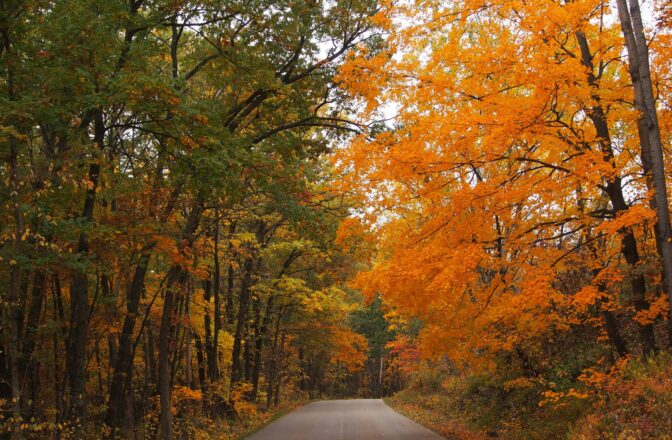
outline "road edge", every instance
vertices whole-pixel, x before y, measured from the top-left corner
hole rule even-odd
[[[436,434],[442,438],[447,439],[443,432],[442,432],[435,426],[429,426],[413,414],[408,411],[404,410],[401,405],[398,406],[394,404],[394,400],[390,397],[385,397],[380,399],[390,408],[394,411],[421,426]]]
[[[268,418],[261,423],[238,435],[234,440],[243,440],[263,429],[270,424],[284,416],[314,401],[309,399],[307,400],[302,400],[294,402],[291,404],[276,411]]]

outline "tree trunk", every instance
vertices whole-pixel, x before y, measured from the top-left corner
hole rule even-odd
[[[210,371],[210,377],[212,381],[216,381],[219,377],[219,372],[218,368],[217,355],[219,343],[219,333],[221,328],[220,281],[219,234],[219,211],[216,207],[215,210],[214,250],[213,261],[214,266],[213,281],[214,313],[213,311],[214,330],[213,331],[211,353],[209,353]]]
[[[261,324],[257,326],[258,330],[258,334],[255,334],[255,353],[252,373],[251,377],[252,387],[250,394],[250,401],[256,402],[259,387],[259,383],[262,364],[262,352],[265,341],[267,337],[268,328],[273,305],[273,298],[272,293],[268,300],[266,310]]]
[[[198,378],[200,387],[203,395],[204,411],[207,409],[207,400],[206,398],[208,389],[207,386],[206,370],[205,359],[202,341],[197,331],[194,335],[198,368]]]
[[[617,0],[616,4],[628,54],[629,71],[633,85],[636,109],[640,112],[638,123],[642,160],[648,159],[650,163],[650,180],[654,194],[653,201],[657,216],[656,223],[656,234],[657,246],[663,269],[663,285],[669,299],[669,304],[672,305],[672,237],[666,181],[663,149],[653,89],[649,60],[649,52],[643,25],[640,7],[638,0]],[[669,307],[668,326],[669,344],[672,344],[672,307]]]
[[[204,297],[206,304],[204,312],[204,323],[205,345],[205,352],[207,356],[207,370],[210,381],[214,381],[216,376],[215,372],[217,371],[217,349],[214,345],[212,339],[212,325],[209,310],[209,306],[211,302],[211,294],[212,284],[210,279],[204,281],[203,285]]]
[[[603,160],[613,166],[615,161],[611,137],[605,112],[601,104],[599,93],[593,93],[591,97],[596,103],[586,111],[594,126],[599,139],[600,148],[603,155]],[[628,227],[620,229],[621,239],[621,252],[633,272],[635,271],[640,262],[640,258],[636,240],[632,229]],[[622,188],[622,181],[620,176],[614,176],[606,182],[606,192],[615,215],[626,211],[630,208],[626,203]],[[634,306],[637,311],[647,310],[650,306],[646,296],[647,291],[645,278],[642,273],[631,277],[631,286]],[[586,38],[582,33],[575,33],[581,50],[582,62],[588,70],[587,79],[590,86],[596,90],[598,86],[598,82],[593,72],[594,68],[592,55]],[[638,329],[644,352],[651,353],[656,350],[656,346],[654,330],[651,324],[637,324]]]
[[[176,298],[176,283],[183,284],[185,278],[183,269],[178,265],[174,265],[167,274],[166,288],[161,319],[158,346],[159,353],[158,368],[158,389],[160,405],[159,433],[162,440],[173,440],[171,404],[172,379],[171,362],[171,349],[173,341],[173,327],[172,323]],[[202,209],[202,200],[199,196],[188,216],[182,235],[182,240],[180,246],[180,252],[184,251],[185,246],[192,245],[194,238],[194,234],[198,226]]]
[[[55,332],[53,338],[53,351],[54,355],[53,364],[53,378],[55,394],[54,397],[54,405],[58,412],[59,420],[65,417],[64,401],[66,385],[65,381],[67,376],[62,370],[62,365],[60,353],[67,350],[67,341],[65,341],[66,330],[65,315],[59,276],[56,272],[53,276],[52,291],[54,315],[59,323],[60,332]],[[59,341],[63,341],[63,350],[60,346]]]
[[[39,365],[37,359],[33,358],[36,342],[36,335],[46,289],[47,279],[44,269],[38,269],[35,274],[32,287],[30,307],[28,313],[25,332],[23,337],[22,358],[22,366],[21,370],[24,377],[28,378],[30,385],[32,406],[33,410],[38,404],[39,372]],[[31,410],[30,415],[35,416],[34,411]]]
[[[5,336],[5,346],[7,351],[9,380],[9,384],[11,388],[13,418],[12,425],[12,438],[23,438],[20,427],[21,419],[21,407],[22,403],[20,373],[20,337],[22,314],[19,303],[21,292],[22,269],[19,261],[13,260],[10,263],[10,286],[6,302],[3,306],[3,321],[9,324]],[[21,255],[21,243],[25,228],[19,197],[20,189],[20,181],[18,173],[18,141],[14,136],[10,136],[10,157],[9,164],[11,184],[12,203],[14,207],[13,211],[15,224],[14,231],[13,252],[17,258]]]
[[[280,379],[279,375],[279,371],[276,380],[274,395],[274,406],[276,407],[279,405],[280,401],[281,377]],[[286,334],[284,331],[281,338],[281,342],[280,345],[284,350]]]
[[[228,257],[229,261],[227,269],[227,285],[225,302],[226,314],[226,322],[228,326],[232,326],[234,321],[233,291],[234,289],[234,269],[233,264],[234,252],[234,248],[230,241],[232,239],[236,229],[236,222],[231,222],[229,229],[229,236]]]
[[[231,389],[242,379],[243,368],[241,356],[243,340],[248,316],[250,292],[254,262],[253,257],[247,256],[243,266],[243,277],[240,289],[238,314],[233,346],[232,353]]]
[[[138,314],[140,300],[144,286],[144,282],[150,258],[150,251],[143,253],[135,270],[133,279],[127,293],[126,312],[119,341],[119,347],[115,362],[108,402],[108,407],[105,422],[113,430],[119,425],[120,417],[124,412],[126,394],[131,391],[131,383],[127,380],[130,376],[134,356],[133,343],[133,334]]]
[[[602,314],[606,331],[610,341],[614,346],[614,347],[621,358],[627,357],[629,353],[628,353],[626,345],[622,337],[618,328],[617,320],[613,313],[607,310],[602,310]]]
[[[187,323],[185,339],[186,337],[185,356],[185,378],[186,386],[193,389],[192,372],[192,363],[191,340],[191,317],[190,312],[191,290],[191,280],[187,278],[186,287],[185,310],[186,323]]]
[[[170,352],[173,327],[172,323],[173,315],[173,308],[176,296],[176,285],[182,276],[183,272],[179,266],[173,266],[168,275],[161,320],[158,347],[159,352],[158,367],[158,391],[160,398],[160,421],[159,426],[160,438],[163,440],[172,440],[173,436],[172,424],[171,399],[171,365]]]
[[[277,372],[277,356],[278,340],[280,331],[280,327],[282,315],[282,310],[278,315],[275,327],[272,347],[270,355],[269,371],[267,381],[267,408],[270,408],[273,401],[272,399],[274,392],[274,388]],[[304,375],[300,374],[300,388],[302,392],[305,387]],[[299,363],[301,362],[303,353],[302,348],[299,348]]]
[[[257,320],[255,315],[255,319],[252,323],[248,318],[245,328],[243,352],[243,373],[244,381],[249,383],[251,381],[252,365],[254,353],[253,352],[255,344],[254,343],[254,338],[253,329],[256,335]],[[258,308],[258,299],[255,299],[249,308],[251,308],[250,312]],[[249,398],[249,392],[246,397]]]
[[[126,312],[119,341],[119,347],[118,354],[113,362],[114,368],[110,389],[107,412],[105,418],[105,422],[113,431],[119,425],[120,417],[124,412],[125,402],[125,397],[132,389],[129,379],[136,348],[133,343],[133,336],[139,312],[139,308],[149,264],[156,243],[151,242],[141,250],[139,259],[135,269],[132,281],[127,291]],[[166,205],[158,219],[161,225],[167,221],[174,209],[181,191],[181,185],[174,188]],[[158,164],[153,189],[154,194],[157,194],[163,174],[164,165]],[[161,153],[158,162],[163,162]],[[128,419],[123,427],[128,427]]]
[[[81,437],[82,429],[86,424],[86,349],[90,309],[88,294],[89,286],[88,273],[85,262],[83,270],[77,270],[73,273],[70,290],[71,302],[71,328],[68,340],[69,344],[67,356],[67,368],[70,387],[70,400],[68,418],[77,426],[75,437]],[[82,216],[88,223],[92,223],[100,172],[100,166],[96,161],[89,164],[88,183]],[[104,142],[105,128],[102,110],[96,109],[94,116],[94,138],[99,150],[104,150]],[[77,250],[80,258],[88,259],[89,247],[89,240],[87,232],[80,232]]]
[[[158,387],[158,374],[156,362],[155,349],[155,342],[154,333],[151,325],[147,327],[147,342],[148,352],[147,356],[149,363],[149,371],[150,375],[151,383]]]

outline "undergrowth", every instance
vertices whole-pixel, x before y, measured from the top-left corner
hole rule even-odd
[[[543,440],[556,439],[581,440],[672,440],[672,355],[660,354],[652,358],[631,360],[618,369],[599,375],[600,381],[587,381],[585,375],[565,385],[567,392],[548,391],[558,385],[539,379],[523,379],[516,381],[507,381],[496,375],[461,376],[442,368],[426,369],[415,373],[408,388],[385,401],[401,413],[451,440],[468,440],[494,438],[517,440]]]

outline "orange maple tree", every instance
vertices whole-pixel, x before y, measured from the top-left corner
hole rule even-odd
[[[664,245],[659,242],[657,196],[667,191],[654,181],[646,139],[638,129],[641,114],[628,72],[637,68],[623,55],[629,50],[616,13],[607,2],[595,0],[525,2],[466,0],[454,2],[386,2],[375,21],[387,31],[383,47],[361,47],[340,70],[340,82],[360,103],[361,115],[377,128],[339,151],[336,162],[343,174],[339,187],[359,194],[362,206],[361,221],[377,238],[378,254],[370,270],[357,276],[354,285],[371,295],[382,294],[389,305],[405,315],[418,317],[425,323],[419,341],[425,356],[448,355],[462,365],[490,367],[503,352],[527,356],[540,351],[552,336],[586,326],[594,329],[592,338],[610,341],[613,351],[623,357],[632,352],[652,353],[667,342],[655,332],[669,313],[668,290],[665,286]],[[664,103],[668,65],[663,60],[669,48],[669,34],[663,29],[653,45],[653,79]],[[664,107],[658,114],[664,136],[670,119]],[[636,341],[629,340],[633,330],[638,336]]]

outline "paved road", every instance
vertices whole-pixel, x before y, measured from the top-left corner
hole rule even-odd
[[[394,411],[380,399],[361,399],[357,400],[340,400],[320,401],[309,404],[275,421],[251,436],[246,440],[371,440],[375,439],[396,440],[442,440],[443,438]]]

